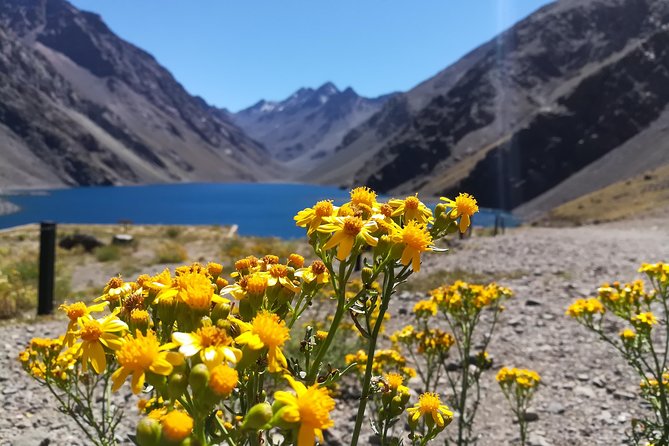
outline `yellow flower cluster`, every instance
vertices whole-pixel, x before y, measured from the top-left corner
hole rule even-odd
[[[640,387],[644,390],[651,389],[651,390],[656,389],[660,386],[659,380],[652,378],[642,379],[640,383]],[[669,372],[664,372],[662,375],[662,386],[669,389]]]
[[[575,318],[584,317],[590,317],[596,314],[605,314],[605,309],[600,300],[593,298],[588,298],[586,299],[578,299],[568,307],[566,314],[570,316]]]
[[[330,416],[336,405],[331,393],[344,372],[331,365],[326,355],[347,314],[369,349],[370,359],[364,351],[343,358],[363,375],[363,394],[369,395],[372,374],[386,383],[387,408],[394,418],[404,413],[410,393],[403,380],[416,376],[416,371],[407,365],[407,359],[395,350],[376,350],[377,336],[383,332],[383,322],[389,318],[389,301],[397,286],[421,268],[421,254],[433,250],[433,242],[447,234],[466,230],[478,208],[475,198],[463,193],[454,200],[443,198],[433,211],[415,196],[379,202],[376,192],[361,186],[350,191],[350,200],[338,207],[327,199],[299,212],[293,220],[306,230],[317,260],[307,265],[303,255],[293,253],[284,258],[269,253],[263,257],[247,256],[232,262],[234,270],[224,277],[223,263],[195,263],[128,281],[113,276],[91,305],[83,302],[65,303],[59,309],[68,317],[64,335],[56,339],[36,339],[18,356],[25,370],[65,401],[75,401],[67,395],[103,395],[104,400],[127,383],[134,394],[147,393],[138,405],[143,417],[137,425],[136,442],[139,446],[267,443],[273,429],[298,446],[310,446],[323,440],[323,431],[335,425]],[[424,417],[427,424],[442,429],[452,418],[452,413],[440,403],[438,395],[425,393],[409,414],[413,423]],[[455,341],[451,335],[433,327],[413,333],[416,351],[447,353]],[[499,300],[508,291],[497,286],[472,288],[464,299],[472,298],[472,305],[481,308]],[[337,308],[294,337],[301,324],[295,324],[318,296],[330,296],[321,302],[325,311]],[[442,302],[434,298],[417,304],[413,312],[425,319],[435,316]],[[366,249],[371,252],[358,279],[352,280],[356,257]],[[72,410],[67,411],[81,423],[97,424],[93,416]],[[102,407],[103,425],[117,425],[115,414],[106,412]],[[296,339],[301,341],[295,356],[288,353]],[[364,415],[367,398],[361,398],[359,413]],[[355,429],[359,431],[363,418],[358,416]],[[104,389],[93,389],[99,383],[105,383]],[[267,391],[283,387],[293,390]]]
[[[320,201],[312,207],[300,211],[294,218],[298,226],[305,227],[317,250],[332,251],[340,262],[358,254],[365,246],[374,248],[376,257],[390,251],[405,266],[410,266],[415,271],[420,271],[420,253],[431,251],[433,240],[447,233],[450,227],[457,225],[463,233],[469,226],[471,218],[478,210],[475,199],[467,194],[461,194],[454,200],[442,198],[446,203],[438,205],[434,213],[414,195],[401,199],[392,199],[385,203],[377,201],[377,193],[366,187],[357,187],[350,192],[350,201],[340,206],[334,206],[331,201]]]
[[[651,264],[645,263],[637,270],[649,279],[651,289],[647,290],[642,280],[636,280],[629,283],[614,282],[603,284],[597,291],[596,297],[576,300],[567,310],[567,315],[572,316],[601,339],[616,349],[641,378],[641,396],[647,402],[652,414],[639,418],[637,426],[645,426],[634,433],[636,442],[641,444],[640,440],[653,440],[647,443],[652,444],[658,439],[661,444],[666,438],[666,427],[669,423],[669,413],[665,410],[669,405],[669,392],[667,388],[669,381],[669,374],[666,370],[666,359],[669,354],[669,345],[665,342],[667,326],[667,313],[669,306],[669,265],[663,262]],[[622,324],[626,326],[615,336],[611,336],[611,331]]]
[[[468,320],[480,313],[485,307],[495,307],[501,310],[501,305],[502,301],[513,296],[512,291],[495,283],[484,285],[471,284],[461,281],[456,281],[452,285],[440,287],[431,291],[431,300],[443,311],[460,320]]]
[[[657,284],[658,288],[665,290],[669,287],[669,264],[658,262],[659,263],[650,264],[646,263],[642,264],[638,271],[644,273],[648,276],[650,280]]]
[[[232,285],[220,276],[223,268],[218,264],[182,266],[176,269],[174,277],[167,269],[154,277],[142,275],[134,282],[126,282],[118,277],[110,279],[97,303],[90,305],[80,302],[62,305],[61,310],[69,317],[66,334],[57,339],[35,339],[18,358],[33,377],[43,381],[48,379],[74,383],[86,373],[109,374],[114,392],[130,377],[132,393],[139,394],[148,382],[153,387],[151,402],[143,401],[142,408],[148,416],[138,424],[138,438],[161,438],[169,444],[179,444],[192,436],[198,421],[193,414],[213,410],[220,400],[234,399],[246,369],[265,366],[268,372],[284,376],[289,368],[282,350],[291,335],[285,319],[295,309],[291,304],[297,294],[305,291],[312,294],[329,282],[329,271],[318,261],[306,267],[302,256],[293,254],[282,264],[277,256],[269,255],[262,258],[248,257],[237,262]],[[310,414],[312,392],[308,390],[301,418],[285,415],[283,419],[299,431],[304,444],[311,444],[330,423],[313,423]],[[301,394],[300,384],[286,377],[288,383]],[[110,310],[108,314],[96,319],[93,314]],[[329,398],[324,388],[314,393]],[[187,402],[198,397],[198,408]],[[311,433],[311,443],[307,441],[307,433]]]
[[[437,353],[443,356],[447,354],[450,349],[455,343],[455,339],[451,334],[438,329],[433,329],[415,330],[412,325],[408,325],[391,335],[390,340],[395,344],[402,344],[408,348],[413,349],[419,354],[433,353]]]
[[[504,367],[497,373],[496,378],[497,382],[502,386],[511,386],[515,385],[522,389],[532,389],[537,387],[541,380],[539,374],[535,371],[527,369],[521,369]]]
[[[373,370],[376,375],[380,375],[391,372],[399,373],[402,377],[410,378],[416,376],[416,371],[407,365],[407,360],[402,354],[395,350],[384,349],[375,351],[373,363]],[[367,361],[367,355],[362,349],[354,354],[346,354],[345,361],[347,365],[355,363],[359,372],[363,372]]]

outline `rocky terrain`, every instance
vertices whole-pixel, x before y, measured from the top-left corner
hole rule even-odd
[[[544,7],[417,87],[388,101],[378,113],[346,135],[335,153],[303,178],[341,184],[367,184],[379,190],[397,192],[451,193],[462,190],[474,193],[485,206],[513,209],[532,200],[522,211],[525,216],[550,209],[563,202],[669,162],[666,134],[669,122],[665,110],[669,100],[666,89],[668,79],[666,42],[669,37],[669,3],[655,0],[562,0]]]
[[[573,299],[588,295],[604,281],[635,279],[639,263],[646,261],[654,262],[669,259],[669,234],[666,230],[669,213],[645,220],[565,229],[543,228],[521,228],[496,237],[481,237],[458,242],[449,253],[427,257],[421,275],[433,276],[441,271],[466,270],[483,277],[495,277],[515,291],[515,297],[509,301],[498,331],[489,349],[494,359],[493,370],[484,374],[483,400],[476,430],[481,434],[479,445],[486,446],[513,444],[517,436],[516,426],[511,423],[511,415],[494,379],[495,372],[502,366],[535,368],[544,379],[531,410],[539,419],[531,424],[531,444],[535,446],[610,445],[621,444],[631,418],[639,414],[638,380],[615,353],[601,344],[578,324],[564,316],[565,309]],[[0,327],[0,402],[6,415],[0,418],[0,445],[83,445],[75,426],[56,411],[45,390],[36,385],[24,375],[15,359],[22,346],[33,336],[55,335],[62,329],[64,321],[47,319],[33,322],[11,322]],[[336,414],[337,424],[326,437],[329,445],[343,444],[340,439],[346,438],[347,404],[340,404]],[[420,295],[402,291],[392,303],[392,312],[395,316],[403,309],[409,311]],[[134,400],[126,391],[118,395],[118,402],[127,405],[129,414],[134,414]],[[130,416],[121,434],[126,433],[133,421]],[[396,317],[390,323],[396,328],[402,322]]]
[[[393,95],[386,95],[375,98],[360,97],[350,86],[342,91],[329,81],[316,89],[302,88],[285,100],[276,102],[262,100],[252,106],[231,115],[232,120],[250,136],[263,144],[274,158],[280,161],[286,161],[291,170],[299,170],[310,167],[320,159],[329,156],[347,132],[361,123],[378,111],[381,107]]]
[[[78,10],[64,0],[13,0],[0,2],[0,158],[0,187],[124,184],[135,183],[192,181],[251,181],[267,178],[265,168],[270,168],[265,150],[231,122],[223,111],[210,106],[201,98],[192,96],[149,54],[116,36],[97,15]]]

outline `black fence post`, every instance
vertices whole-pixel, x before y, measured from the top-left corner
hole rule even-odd
[[[40,225],[40,244],[39,277],[38,304],[37,315],[47,315],[53,313],[54,301],[55,263],[55,252],[56,224],[52,222],[42,222]]]

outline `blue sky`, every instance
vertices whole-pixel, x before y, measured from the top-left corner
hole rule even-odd
[[[152,53],[191,93],[200,95],[212,104],[236,111],[263,99],[276,100],[285,98],[301,87],[316,87],[330,80],[340,88],[351,86],[361,95],[375,96],[393,91],[404,91],[438,72],[466,53],[550,1],[540,0],[277,0],[69,0],[77,7],[100,14],[111,29],[123,38]]]

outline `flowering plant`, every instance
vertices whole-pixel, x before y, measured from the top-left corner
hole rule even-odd
[[[488,285],[478,285],[457,281],[453,284],[430,291],[430,299],[417,302],[413,310],[414,324],[406,326],[392,335],[391,340],[398,350],[405,351],[412,359],[426,392],[436,392],[439,385],[445,381],[450,392],[448,403],[458,412],[457,430],[450,442],[460,445],[470,444],[477,441],[472,429],[480,401],[480,381],[483,372],[493,366],[486,350],[493,336],[500,314],[504,309],[503,302],[512,296],[511,290],[493,283]],[[435,319],[444,320],[451,333],[436,328]],[[472,350],[478,343],[481,348],[477,351]]]
[[[640,388],[642,397],[652,409],[652,415],[633,420],[630,441],[634,444],[669,444],[669,372],[666,367],[669,353],[669,323],[667,319],[669,312],[669,264],[663,263],[641,265],[639,272],[644,273],[652,285],[652,290],[646,290],[644,283],[641,279],[624,285],[618,282],[603,285],[598,289],[596,297],[575,300],[568,308],[566,314],[594,333],[602,340],[615,348],[640,377]],[[611,335],[612,330],[618,335]]]
[[[66,413],[73,417],[94,445],[115,445],[115,429],[122,417],[121,409],[110,403],[110,395],[129,382],[132,393],[143,396],[138,405],[142,414],[133,440],[140,446],[169,445],[311,445],[324,440],[324,431],[334,426],[335,390],[348,371],[360,369],[361,391],[350,445],[358,444],[369,399],[383,387],[384,410],[395,420],[406,415],[416,445],[432,440],[452,420],[452,413],[428,387],[413,407],[407,409],[410,397],[400,375],[380,375],[377,344],[395,287],[420,270],[422,254],[437,250],[433,242],[459,230],[465,231],[478,208],[473,198],[464,193],[431,209],[414,196],[379,203],[375,191],[362,187],[351,190],[351,200],[341,206],[323,200],[295,215],[297,226],[304,227],[317,260],[306,266],[303,256],[294,253],[284,261],[271,253],[261,258],[251,256],[235,261],[230,281],[223,277],[223,265],[216,263],[187,265],[153,276],[141,275],[132,283],[113,277],[93,305],[78,302],[61,306],[70,321],[64,335],[57,339],[35,339],[19,357],[26,371],[50,390]],[[365,349],[350,365],[325,361],[347,317],[361,336]],[[296,324],[326,287],[331,295],[331,317],[321,330]],[[356,266],[364,251],[365,261],[356,287],[351,292]],[[287,350],[290,339],[302,339],[299,352],[292,356]]]
[[[520,430],[520,440],[521,446],[525,446],[527,441],[528,419],[528,407],[541,381],[539,374],[535,371],[526,369],[522,369],[503,367],[498,373],[496,378],[502,391],[510,405],[511,409],[515,416]]]

